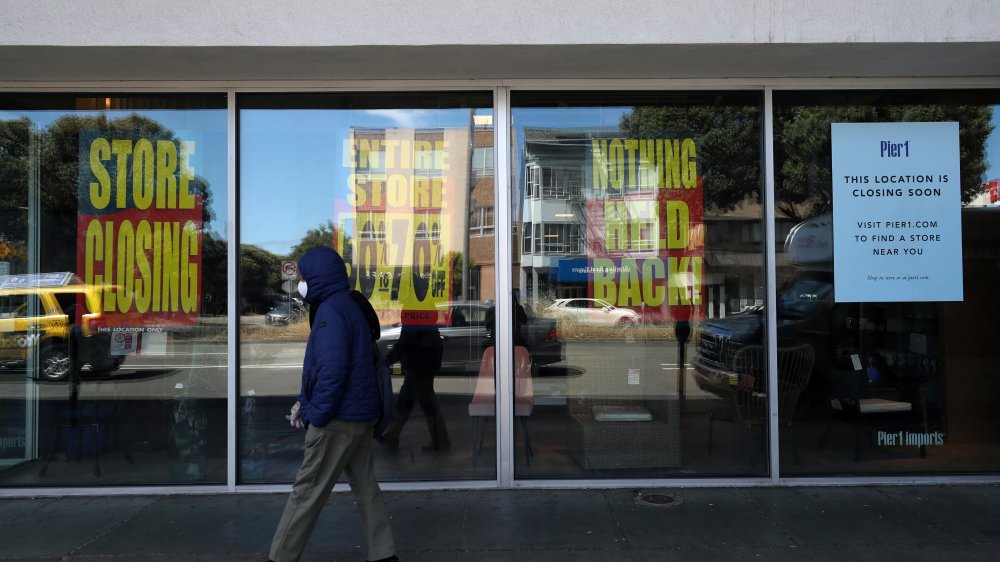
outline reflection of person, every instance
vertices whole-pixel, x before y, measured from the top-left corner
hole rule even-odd
[[[423,449],[430,450],[445,450],[451,447],[444,418],[440,411],[434,387],[434,380],[441,368],[443,348],[440,332],[436,326],[424,326],[404,324],[401,329],[400,337],[388,354],[387,361],[390,365],[399,360],[402,367],[404,379],[394,406],[393,416],[381,437],[383,444],[389,448],[398,448],[400,434],[413,409],[415,402],[419,402],[424,413],[431,440]]]
[[[524,328],[528,322],[528,317],[526,311],[519,301],[519,290],[514,289],[512,296],[512,322],[513,340],[514,346],[521,346],[528,347],[527,343],[523,335]],[[488,332],[485,348],[495,344],[495,332],[496,326],[495,311],[495,307],[490,307],[485,316],[484,323]]]
[[[327,247],[309,250],[300,260],[300,269],[303,279],[299,290],[315,312],[303,362],[302,384],[299,399],[288,418],[294,427],[306,427],[304,458],[271,544],[270,559],[279,562],[298,560],[333,486],[344,470],[361,514],[369,559],[396,560],[395,547],[386,504],[374,475],[371,439],[373,427],[382,410],[373,360],[373,344],[368,323],[360,309],[351,297],[345,263],[338,253]]]

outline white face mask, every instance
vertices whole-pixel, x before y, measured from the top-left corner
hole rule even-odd
[[[304,298],[306,297],[307,291],[307,283],[303,280],[302,280],[298,283],[297,288],[297,290],[300,295]]]

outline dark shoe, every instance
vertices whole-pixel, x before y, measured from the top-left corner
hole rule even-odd
[[[398,449],[399,445],[399,438],[404,426],[403,422],[393,419],[387,425],[386,429],[378,439],[387,449]]]
[[[392,556],[387,558],[380,559],[375,561],[365,561],[368,562],[398,562],[399,558],[395,555]]]
[[[425,420],[431,437],[430,443],[422,447],[425,450],[446,450],[450,448],[451,444],[445,422],[443,416],[439,413],[432,416],[426,416]]]

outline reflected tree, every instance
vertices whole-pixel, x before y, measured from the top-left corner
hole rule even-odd
[[[282,297],[280,287],[282,282],[280,269],[282,257],[254,245],[242,244],[240,248],[239,270],[241,289],[240,312],[262,312],[276,300]]]
[[[696,143],[699,175],[703,181],[705,206],[718,212],[728,211],[747,200],[758,201],[762,187],[760,165],[762,161],[760,111],[757,106],[638,106],[622,116],[620,126],[623,132],[634,138],[692,137]]]
[[[308,230],[301,240],[292,249],[287,258],[296,262],[310,249],[321,247],[334,248],[335,244],[336,228],[332,220]],[[344,260],[350,262],[350,255],[344,255]],[[351,245],[345,244],[346,248]],[[345,250],[345,254],[349,253]]]
[[[778,213],[797,222],[832,210],[832,155],[830,137],[831,123],[852,122],[928,122],[951,121],[959,123],[962,202],[968,202],[980,192],[987,167],[985,149],[987,139],[993,130],[992,120],[993,108],[987,105],[941,105],[790,106],[777,109],[775,120],[776,204]]]
[[[25,243],[28,230],[28,189],[30,173],[37,172],[39,180],[40,230],[43,250],[40,255],[41,271],[75,271],[77,258],[77,232],[81,134],[86,131],[98,131],[103,137],[177,141],[174,132],[152,119],[135,113],[113,119],[104,114],[83,116],[70,114],[59,118],[44,130],[32,131],[33,125],[28,118],[0,121],[0,215],[3,219],[0,234],[8,245]],[[203,177],[197,176],[189,184],[191,193],[203,199],[203,231],[209,231],[212,218],[210,185]],[[30,152],[33,146],[37,148],[37,163],[33,163]]]

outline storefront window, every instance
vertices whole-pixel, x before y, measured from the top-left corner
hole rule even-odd
[[[243,483],[292,481],[301,460],[303,433],[290,427],[284,417],[299,394],[303,356],[309,331],[308,306],[297,292],[296,262],[309,249],[322,246],[337,249],[348,263],[351,286],[365,295],[376,309],[382,325],[379,348],[393,360],[396,415],[375,455],[380,480],[444,480],[496,478],[496,450],[476,445],[484,439],[492,443],[495,427],[493,362],[482,359],[492,345],[495,265],[492,94],[429,93],[346,95],[248,96],[240,97],[240,357],[239,480]]]
[[[851,92],[775,93],[776,230],[788,235],[779,242],[777,264],[779,291],[777,306],[782,475],[803,475],[976,473],[997,471],[1000,448],[995,429],[1000,421],[1000,392],[994,367],[999,355],[990,337],[999,308],[993,294],[1000,251],[1000,217],[996,185],[1000,176],[997,129],[999,96],[996,92],[855,91]],[[804,347],[815,357],[813,367],[805,378],[791,378],[792,350]]]
[[[226,96],[88,96],[0,95],[0,468],[0,486],[86,486],[224,483],[226,479],[227,252],[226,247]]]
[[[768,470],[766,450],[760,449],[766,433],[765,373],[754,361],[763,343],[764,256],[762,243],[760,94],[735,93],[575,93],[514,92],[512,180],[515,311],[514,326],[516,476],[523,478],[657,477],[766,474]],[[734,341],[751,351],[736,356]]]

